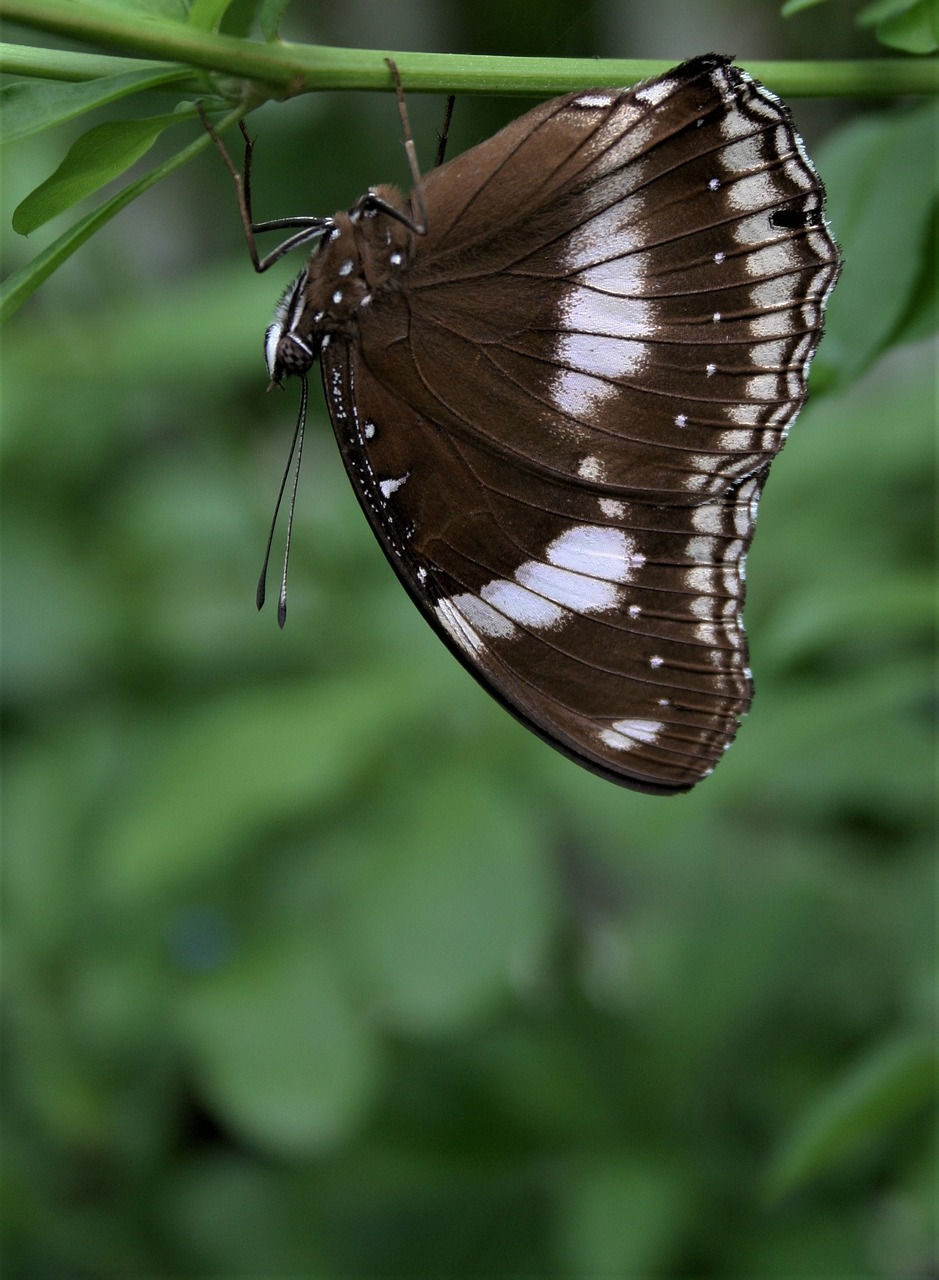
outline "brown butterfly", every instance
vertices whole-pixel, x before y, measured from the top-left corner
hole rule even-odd
[[[768,469],[805,398],[807,375],[840,263],[823,211],[824,190],[784,103],[725,57],[707,54],[632,89],[591,89],[550,100],[460,156],[420,177],[396,70],[393,66],[414,185],[411,195],[380,185],[335,216],[252,221],[248,139],[244,181],[232,166],[254,266],[261,272],[293,248],[315,241],[311,258],[278,304],[264,347],[273,383],[295,374],[302,380],[301,443],[308,369],[319,360],[331,420],[351,482],[381,547],[420,611],[475,678],[522,722],[581,765],[630,788],[664,794],[686,791],[710,771],[732,740],[753,693],[743,624],[744,562]],[[254,235],[275,228],[292,232],[272,254],[259,259]]]

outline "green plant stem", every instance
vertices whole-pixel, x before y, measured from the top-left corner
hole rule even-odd
[[[149,60],[83,53],[7,43],[0,43],[0,68],[6,73],[45,79],[79,82],[136,71],[156,70],[162,66],[168,68],[177,64]]]
[[[33,28],[98,45],[123,48],[162,59],[172,59],[198,67],[256,81],[270,89],[291,92],[318,89],[391,89],[391,78],[383,58],[393,55],[408,91],[519,94],[545,94],[598,85],[628,84],[668,69],[667,61],[519,58],[351,49],[280,43],[269,45],[202,31],[186,24],[134,17],[120,10],[95,5],[92,0],[1,0],[0,14]],[[827,96],[878,97],[939,92],[939,58],[910,58],[835,62],[747,62],[747,69],[784,97]]]

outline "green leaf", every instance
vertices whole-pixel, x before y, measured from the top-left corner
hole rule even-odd
[[[927,158],[934,156],[939,125],[939,104],[931,102],[901,113],[883,113],[855,121],[831,137],[818,155],[818,167],[828,187],[828,211],[833,231],[843,250],[844,270],[829,304],[823,350],[825,361],[837,367],[843,379],[854,377],[892,342],[920,284],[939,175]]]
[[[291,0],[263,0],[260,15],[260,22],[263,35],[268,42],[273,42],[278,38],[279,28],[283,15]]]
[[[151,18],[185,22],[187,18],[187,7],[186,0],[95,0],[100,7],[110,8]]]
[[[409,1033],[440,1035],[473,1022],[508,995],[511,977],[539,969],[553,928],[555,905],[543,853],[544,830],[509,790],[494,786],[491,772],[442,767],[422,780],[419,805],[397,788],[391,797],[375,798],[342,862],[358,869],[343,917],[342,945],[386,1023]]]
[[[939,200],[936,201],[926,233],[924,250],[922,254],[920,275],[911,292],[908,306],[891,337],[891,342],[898,345],[923,339],[939,331],[939,271],[935,268],[939,260]]]
[[[876,27],[877,39],[886,46],[914,54],[930,54],[939,49],[939,5],[936,0],[920,0],[908,10],[885,20]]]
[[[937,1053],[928,1038],[918,1036],[892,1041],[871,1053],[837,1082],[814,1105],[783,1146],[772,1163],[765,1181],[766,1194],[770,1200],[779,1199],[858,1151],[865,1144],[925,1105],[936,1089]]]
[[[165,129],[193,117],[194,111],[188,110],[140,120],[109,122],[91,129],[74,143],[55,172],[20,203],[13,215],[12,226],[19,234],[26,235],[117,177],[145,154]]]
[[[233,0],[193,0],[188,19],[189,25],[203,30],[217,32],[225,14]]]
[[[44,281],[91,236],[133,200],[211,145],[211,139],[203,132],[190,144],[126,187],[109,200],[88,214],[28,263],[5,279],[0,287],[0,324],[12,316]],[[217,126],[220,132],[239,117],[235,112]]]
[[[781,13],[784,18],[788,18],[800,12],[809,8],[816,7],[820,4],[825,2],[825,0],[786,0],[782,6]]]
[[[559,1217],[559,1235],[565,1261],[564,1276],[590,1277],[644,1277],[670,1274],[675,1243],[688,1207],[684,1202],[688,1180],[688,1170],[680,1165],[670,1169],[655,1150],[637,1150],[631,1142],[628,1154],[594,1158],[577,1170],[563,1189]]]
[[[305,930],[301,936],[271,937],[265,949],[244,955],[228,967],[198,979],[183,994],[177,1011],[180,1033],[210,1107],[254,1143],[279,1154],[321,1153],[348,1139],[361,1120],[374,1092],[377,1062],[374,1045],[365,1024],[349,1002],[327,957]]]
[[[855,19],[857,25],[863,28],[875,27],[887,19],[907,11],[918,4],[919,0],[874,0],[858,12]]]
[[[6,144],[55,126],[102,106],[141,91],[190,78],[192,74],[191,69],[174,64],[163,64],[150,70],[134,72],[77,83],[31,80],[12,83],[0,88],[0,118],[3,127],[0,143]]]
[[[154,764],[143,773],[141,785],[113,808],[110,827],[100,844],[102,881],[121,898],[132,900],[187,888],[229,863],[250,840],[287,814],[302,815],[349,796],[368,770],[391,748],[396,735],[433,693],[422,691],[417,676],[404,673],[396,681],[384,673],[362,673],[353,681],[312,680],[274,691],[264,688],[211,700],[203,699],[189,715],[175,717],[171,731],[153,727],[141,749]]]

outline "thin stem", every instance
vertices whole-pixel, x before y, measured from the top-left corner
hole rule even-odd
[[[668,69],[671,61],[520,58],[362,50],[281,43],[270,45],[202,31],[188,25],[150,18],[145,22],[119,9],[97,5],[91,0],[1,0],[0,11],[7,18],[44,31],[101,46],[113,46],[257,81],[271,88],[295,93],[313,89],[390,89],[394,86],[385,59],[392,55],[407,91],[546,95],[567,90],[602,85],[626,85]],[[747,68],[783,97],[829,96],[874,98],[939,93],[939,58],[899,58],[855,61],[746,62]]]
[[[22,75],[34,78],[79,82],[131,72],[155,71],[161,68],[170,69],[178,64],[158,61],[84,53],[0,42],[0,65],[4,73]]]

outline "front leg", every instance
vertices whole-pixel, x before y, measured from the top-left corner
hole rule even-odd
[[[254,143],[248,133],[243,120],[238,123],[245,142],[245,154],[243,174],[238,172],[224,144],[214,128],[200,101],[198,110],[204,126],[212,139],[232,177],[236,191],[243,230],[254,269],[262,273],[291,250],[317,238],[332,227],[333,221],[330,217],[304,216],[273,220],[257,223],[253,219],[251,201],[251,166]],[[300,229],[262,259],[259,254],[255,234],[271,230],[292,228]]]

